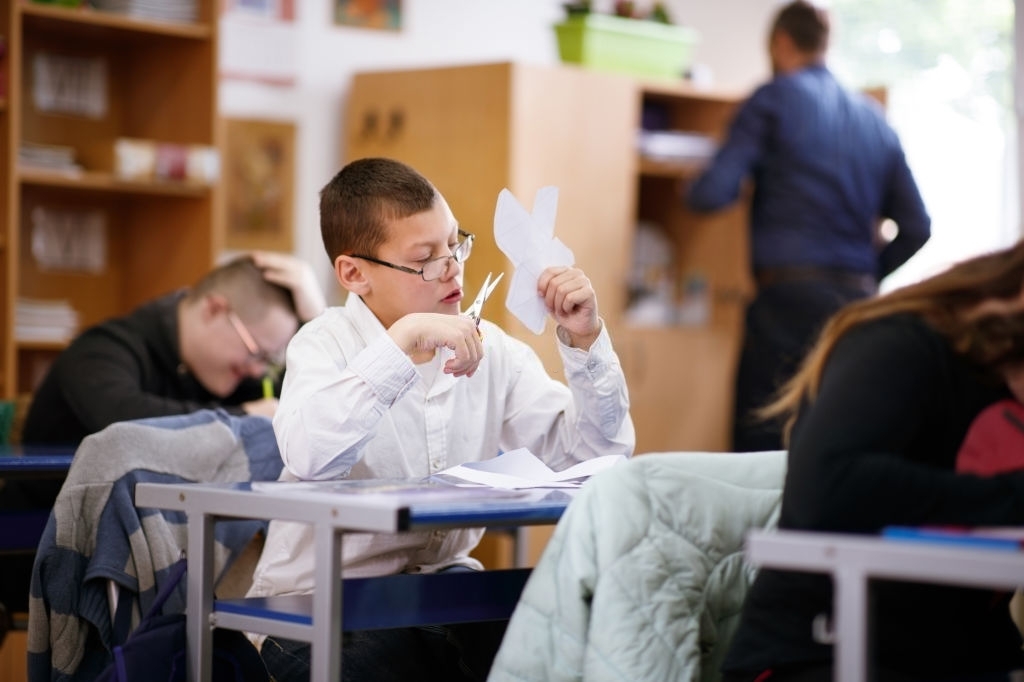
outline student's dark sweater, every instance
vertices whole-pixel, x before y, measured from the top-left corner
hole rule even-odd
[[[1024,471],[984,478],[954,473],[956,454],[972,420],[986,406],[1010,395],[1003,384],[952,353],[945,340],[915,316],[900,315],[864,324],[850,331],[835,347],[826,365],[817,399],[803,410],[794,428],[779,528],[874,534],[887,525],[956,524],[973,525],[1024,525]],[[1005,670],[1021,664],[1021,639],[1007,612],[1008,595],[981,590],[885,582],[877,585],[872,640],[880,666],[933,679],[966,671]],[[783,665],[830,661],[833,647],[812,641],[812,623],[817,615],[832,613],[832,585],[828,576],[762,570],[751,589],[724,667],[727,672],[760,671]]]
[[[179,291],[147,303],[126,316],[106,321],[83,332],[58,357],[33,397],[24,427],[23,441],[28,444],[77,445],[84,437],[118,421],[187,413],[206,408],[222,407],[232,413],[242,414],[241,403],[259,398],[262,394],[259,381],[246,379],[232,396],[222,399],[208,392],[184,366],[180,356],[176,307],[185,292]]]

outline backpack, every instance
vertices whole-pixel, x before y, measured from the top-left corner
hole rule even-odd
[[[151,608],[123,643],[112,649],[112,660],[96,679],[96,682],[186,682],[188,661],[187,652],[186,617],[184,613],[162,614],[163,607],[186,573],[186,559],[182,558],[173,566],[166,583],[159,591]],[[214,628],[213,645],[212,679],[222,682],[269,682],[269,677],[258,651],[241,631]]]

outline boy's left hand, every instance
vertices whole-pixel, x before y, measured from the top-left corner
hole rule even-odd
[[[255,264],[262,269],[266,280],[291,290],[296,307],[296,311],[301,322],[306,322],[320,314],[327,307],[323,291],[317,282],[313,269],[308,263],[290,254],[262,251],[256,251],[251,254]]]
[[[538,293],[544,299],[546,308],[558,325],[568,332],[571,346],[587,350],[600,333],[601,328],[595,292],[589,279],[581,269],[575,267],[555,266],[544,269],[538,280]]]

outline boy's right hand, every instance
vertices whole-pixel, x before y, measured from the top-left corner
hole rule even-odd
[[[473,376],[483,356],[482,338],[474,321],[467,316],[436,313],[412,313],[401,318],[388,329],[388,333],[399,347],[408,355],[413,356],[419,354],[436,352],[440,348],[449,348],[455,355],[444,364],[444,371],[455,376]]]

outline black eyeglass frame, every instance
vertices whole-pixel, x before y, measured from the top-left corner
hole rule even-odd
[[[474,234],[458,229],[458,235],[464,238],[457,244],[449,255],[429,260],[424,263],[424,267],[419,270],[405,266],[394,264],[374,257],[352,253],[349,257],[358,258],[404,272],[420,276],[426,282],[433,281],[440,278],[448,268],[436,277],[428,280],[424,275],[424,271],[428,265],[435,262],[452,259],[461,264],[468,260],[468,254],[460,259],[455,253],[464,247],[463,246],[466,242],[470,243],[468,249],[471,253],[473,241],[476,239]]]

